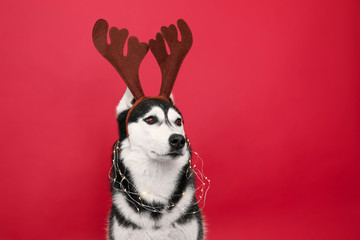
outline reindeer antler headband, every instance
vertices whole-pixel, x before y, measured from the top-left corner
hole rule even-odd
[[[143,42],[140,43],[137,37],[131,36],[128,40],[128,49],[126,57],[123,53],[124,46],[129,34],[128,29],[119,29],[112,27],[109,32],[110,40],[110,44],[107,43],[107,34],[109,26],[105,19],[99,19],[94,26],[92,35],[94,44],[99,53],[111,63],[123,79],[136,101],[128,113],[126,120],[126,133],[127,131],[128,120],[132,111],[138,104],[147,99],[152,98],[168,101],[181,65],[185,57],[189,51],[192,45],[192,34],[188,26],[184,20],[180,19],[176,22],[181,36],[181,41],[178,40],[178,33],[176,28],[173,24],[168,27],[161,27],[161,33],[156,33],[156,38],[149,41],[149,45]],[[139,74],[139,68],[142,61],[150,48],[159,65],[162,76],[162,82],[159,96],[151,97],[145,96],[140,83]],[[170,55],[166,51],[165,40],[170,50]]]
[[[133,106],[137,105],[142,101],[149,98],[159,98],[168,101],[181,65],[184,59],[191,47],[193,41],[191,32],[185,21],[181,19],[176,22],[181,36],[181,41],[178,40],[178,33],[176,28],[173,24],[168,27],[161,27],[161,33],[156,33],[156,38],[149,41],[149,45],[143,42],[140,43],[137,37],[131,36],[128,41],[128,49],[126,57],[123,53],[124,46],[129,34],[128,29],[119,29],[112,27],[109,32],[111,43],[107,44],[107,34],[109,26],[105,19],[99,19],[94,26],[92,35],[94,44],[99,53],[111,63],[120,75],[135,98],[136,102]],[[139,70],[140,64],[147,53],[149,48],[155,57],[159,65],[162,76],[162,82],[159,96],[153,97],[146,97],[142,89],[139,77]],[[170,50],[170,55],[166,51],[165,40]]]

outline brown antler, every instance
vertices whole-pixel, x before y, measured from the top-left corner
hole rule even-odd
[[[192,45],[193,40],[191,31],[185,21],[181,19],[177,20],[177,25],[181,35],[181,41],[178,40],[178,35],[176,27],[173,24],[168,27],[163,26],[161,29],[161,33],[156,33],[156,39],[151,39],[149,42],[149,46],[151,51],[155,57],[158,63],[161,70],[162,76],[162,82],[161,86],[160,95],[169,98],[177,76],[178,72],[183,61],[186,55],[189,51]],[[170,51],[170,55],[167,53],[164,40],[165,39],[169,47]]]
[[[109,33],[111,42],[109,45],[107,42],[107,34],[109,26],[105,19],[99,19],[94,26],[92,35],[94,44],[99,53],[110,62],[121,76],[136,100],[140,98],[144,95],[139,78],[139,70],[140,64],[148,51],[149,47],[146,43],[139,43],[138,38],[131,36],[128,41],[128,51],[125,57],[123,53],[124,46],[129,34],[127,29],[122,29],[120,30],[115,27],[111,28]]]

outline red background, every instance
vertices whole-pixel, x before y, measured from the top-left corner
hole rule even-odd
[[[205,160],[205,174],[213,181],[204,213],[208,224],[208,239],[317,239],[360,239],[360,82],[360,18],[358,1],[333,0],[265,1],[23,1],[2,1],[0,7],[0,70],[1,87],[0,151],[0,240],[37,239],[105,239],[106,220],[111,202],[107,175],[110,164],[111,147],[117,136],[115,108],[125,89],[125,85],[110,64],[103,59],[93,46],[91,38],[92,26],[98,18],[106,18],[111,26],[125,27],[142,41],[149,41],[163,25],[169,25],[181,17],[187,21],[194,33],[194,44],[181,69],[174,91],[175,99],[185,118],[186,130],[194,148]],[[160,84],[160,72],[153,56],[149,53],[141,66],[140,75],[146,94],[157,94]]]

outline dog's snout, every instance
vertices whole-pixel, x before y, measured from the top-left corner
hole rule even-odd
[[[176,150],[178,150],[184,147],[185,143],[185,139],[182,135],[178,134],[174,134],[170,136],[169,141],[170,146]]]

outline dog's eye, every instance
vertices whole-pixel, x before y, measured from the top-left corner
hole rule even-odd
[[[157,122],[155,121],[157,121],[155,117],[151,116],[143,120],[145,121],[145,122],[151,125],[155,123]]]
[[[179,117],[175,122],[177,126],[181,126],[182,125],[182,121]]]

